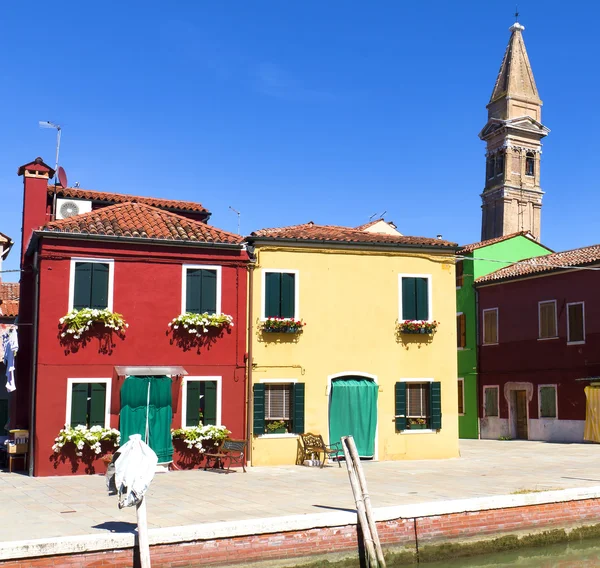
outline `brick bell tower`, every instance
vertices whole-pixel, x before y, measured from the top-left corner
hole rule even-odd
[[[488,106],[488,122],[478,136],[487,143],[485,185],[482,195],[482,241],[520,231],[529,231],[539,241],[541,233],[541,212],[543,191],[540,186],[541,140],[550,132],[541,122],[541,104],[522,34],[524,27],[517,22],[509,28],[511,35]]]

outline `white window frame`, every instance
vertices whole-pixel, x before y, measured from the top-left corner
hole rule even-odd
[[[300,319],[300,303],[299,292],[300,288],[299,277],[299,270],[295,269],[282,269],[266,268],[261,270],[261,300],[260,321],[266,321],[265,311],[266,309],[266,273],[285,273],[294,274],[295,276],[294,282],[295,282],[294,313],[294,319]]]
[[[464,416],[465,414],[464,409],[465,411],[465,403],[464,378],[458,378],[456,383],[462,383],[462,405],[463,411],[462,413],[458,412],[459,417],[460,416]]]
[[[566,317],[567,321],[567,345],[578,345],[586,343],[586,337],[585,314],[585,301],[580,301],[574,302],[567,303]],[[583,330],[583,340],[579,341],[569,341],[570,335],[570,328],[569,311],[569,307],[573,305],[579,305],[580,303],[584,307],[582,308]]]
[[[488,308],[482,310],[482,321],[481,336],[482,334],[481,342],[482,346],[499,345],[499,310],[496,306],[495,308]],[[496,343],[487,343],[485,340],[485,314],[492,311],[496,311]]]
[[[429,428],[427,429],[422,429],[414,430],[406,429],[399,433],[402,435],[408,435],[431,434],[436,434],[437,431]],[[435,379],[431,378],[400,378],[397,382],[414,383],[431,383],[435,382]],[[408,399],[406,402],[408,411]],[[429,409],[431,414],[431,407],[430,409]],[[408,415],[407,418],[408,421]]]
[[[71,257],[70,262],[69,290],[68,309],[69,313],[73,309],[74,299],[75,273],[75,269],[76,263],[86,262],[90,263],[107,264],[109,267],[108,292],[107,305],[107,309],[112,312],[113,310],[114,286],[114,259],[95,258],[75,257]]]
[[[420,274],[400,273],[398,276],[398,302],[399,306],[398,317],[398,322],[401,323],[409,320],[403,319],[402,315],[403,311],[402,300],[402,278],[425,278],[428,282],[428,311],[429,319],[419,321],[434,322],[432,304],[432,274]]]
[[[187,416],[187,382],[217,382],[216,413],[216,426],[222,426],[222,376],[184,376],[182,382],[182,400],[181,423],[182,428],[186,428]]]
[[[217,278],[216,281],[216,315],[221,315],[222,283],[222,266],[218,265],[188,264],[182,264],[182,287],[181,310],[181,314],[186,313],[186,303],[187,281],[187,269],[196,269],[215,270]]]
[[[70,426],[72,405],[72,389],[74,384],[81,383],[102,383],[106,384],[105,416],[105,428],[110,428],[111,392],[112,382],[112,378],[67,378],[67,385],[66,408],[65,426]]]
[[[500,392],[499,385],[487,385],[483,387],[482,416],[486,418],[500,418]],[[497,415],[487,415],[486,410],[486,390],[490,390],[494,388],[497,392]]]
[[[542,420],[558,420],[558,391],[557,384],[539,384],[538,387],[538,418]],[[555,417],[541,417],[541,387],[553,387],[555,391],[555,409],[556,413]]]
[[[544,341],[556,339],[558,338],[558,321],[557,306],[557,302],[554,298],[553,300],[544,300],[538,302],[538,341]],[[555,328],[555,335],[550,337],[541,337],[541,304],[548,304],[553,302],[554,306]]]
[[[284,379],[276,378],[272,379],[268,379],[260,379],[260,384],[282,384],[291,385],[299,382],[298,379],[292,379],[288,378]],[[256,437],[263,439],[264,438],[268,439],[275,438],[273,439],[288,438],[298,438],[298,434],[287,432],[289,433],[273,434],[260,434]]]

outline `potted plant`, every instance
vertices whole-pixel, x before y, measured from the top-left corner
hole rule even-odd
[[[117,448],[120,444],[120,433],[117,429],[106,428],[99,426],[93,426],[90,428],[84,425],[79,425],[74,427],[68,426],[60,430],[59,434],[55,439],[55,443],[52,447],[53,452],[57,454],[62,452],[65,447],[73,446],[76,451],[76,456],[82,457],[85,450],[99,456],[101,453],[107,453],[111,450],[103,449],[103,444],[112,448]]]
[[[267,422],[266,426],[266,430],[268,434],[280,434],[288,432],[287,426],[287,422],[282,420],[271,421]]]
[[[183,313],[174,318],[168,323],[168,327],[176,332],[199,336],[199,335],[206,334],[212,329],[219,329],[233,327],[233,317],[225,314],[213,314],[203,313],[199,314],[193,313]]]
[[[431,335],[435,333],[440,322],[435,321],[417,320],[406,320],[398,323],[398,331],[402,334],[427,334]]]
[[[172,430],[172,439],[181,441],[186,445],[188,449],[194,449],[201,453],[205,453],[207,449],[213,449],[228,437],[231,432],[224,426],[205,425],[200,424],[197,426],[186,427]]]
[[[415,430],[418,429],[428,429],[427,419],[423,417],[408,417],[407,420],[407,429]]]
[[[262,331],[265,333],[299,333],[303,331],[303,328],[306,324],[301,320],[293,318],[289,318],[269,317],[262,324]]]
[[[106,309],[83,308],[79,310],[73,309],[59,320],[60,336],[63,341],[68,339],[79,340],[90,330],[96,330],[107,333],[114,331],[123,337],[129,325],[125,321],[122,315]]]

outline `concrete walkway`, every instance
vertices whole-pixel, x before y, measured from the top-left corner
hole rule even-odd
[[[380,507],[507,494],[522,490],[560,489],[600,486],[600,445],[584,444],[550,444],[541,442],[466,440],[461,442],[461,459],[363,463],[373,506]],[[147,498],[149,526],[153,528],[348,510],[355,509],[346,469],[343,463],[341,469],[336,465],[320,469],[297,466],[248,468],[248,474],[191,471],[156,474]],[[131,532],[135,527],[135,509],[117,509],[117,499],[107,495],[103,476],[84,476],[35,478],[1,472],[0,477],[0,542],[113,532]]]

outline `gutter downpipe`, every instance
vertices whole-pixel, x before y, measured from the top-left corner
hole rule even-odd
[[[31,384],[31,394],[30,420],[29,427],[30,433],[29,462],[28,473],[30,477],[34,477],[35,453],[35,430],[36,408],[36,393],[37,371],[38,343],[38,328],[39,306],[39,255],[37,251],[34,254],[33,268],[35,275],[33,316],[32,327],[32,361]]]
[[[248,441],[247,453],[248,452],[247,462],[251,467],[252,457],[252,413],[250,409],[252,398],[252,383],[253,361],[253,274],[256,263],[256,256],[248,250],[250,258],[250,262],[248,266],[248,273],[249,277],[248,288],[248,315],[247,338],[248,351],[247,354],[247,377],[246,410],[246,438]]]
[[[475,306],[476,310],[475,317],[476,343],[476,360],[475,377],[476,381],[477,417],[478,439],[481,439],[480,416],[480,409],[482,409],[482,404],[480,384],[480,376],[479,372],[480,362],[480,334],[479,311],[479,301],[478,290],[474,285],[473,287],[475,294]],[[473,273],[474,271],[474,260],[473,262]]]

